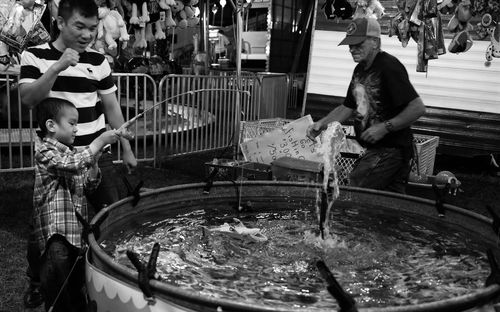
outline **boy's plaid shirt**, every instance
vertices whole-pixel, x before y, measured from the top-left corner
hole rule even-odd
[[[33,203],[34,209],[33,219],[35,235],[40,251],[43,252],[47,242],[52,235],[59,234],[65,237],[69,243],[77,247],[81,247],[81,235],[83,227],[76,218],[75,210],[79,212],[87,221],[89,217],[85,193],[93,191],[100,184],[100,170],[94,180],[87,174],[89,169],[96,161],[88,146],[79,150],[67,146],[51,138],[44,138],[42,141],[38,140],[35,149],[35,179]]]

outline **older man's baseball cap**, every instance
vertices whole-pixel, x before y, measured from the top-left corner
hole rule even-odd
[[[346,32],[346,37],[338,45],[356,45],[361,43],[368,37],[375,37],[380,38],[381,30],[380,24],[378,22],[375,18],[355,18],[348,26]]]

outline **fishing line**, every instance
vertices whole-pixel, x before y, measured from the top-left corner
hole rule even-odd
[[[124,134],[127,128],[128,128],[135,122],[140,118],[150,111],[158,106],[178,97],[189,95],[194,95],[195,93],[209,91],[220,91],[239,92],[247,94],[249,96],[251,96],[251,92],[247,90],[243,91],[239,90],[239,86],[240,85],[236,84],[237,89],[226,89],[222,88],[208,89],[201,89],[190,91],[183,92],[173,96],[167,98],[161,101],[146,109],[132,118],[125,122],[116,132]],[[168,112],[175,114],[171,109],[167,109]]]
[[[81,259],[84,252],[83,252],[79,254],[75,260],[70,271],[64,281],[63,284],[59,290],[58,294],[57,295],[49,309],[48,312],[52,312],[54,308],[54,307],[58,300],[63,290],[66,286],[68,282],[70,277],[74,270],[79,260]]]

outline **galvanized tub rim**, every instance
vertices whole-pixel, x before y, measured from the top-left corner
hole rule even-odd
[[[500,296],[500,285],[494,284],[487,287],[473,291],[465,295],[455,297],[432,302],[413,305],[366,308],[359,308],[359,312],[405,312],[462,311],[488,303]],[[175,299],[205,306],[206,308],[215,310],[220,306],[224,311],[275,312],[298,311],[297,309],[284,310],[255,304],[241,303],[230,300],[199,295],[194,291],[184,289],[154,280],[150,280],[150,285],[153,291],[159,292]],[[118,264],[107,254],[101,249],[92,232],[89,236],[89,258],[94,256],[105,262],[110,269],[124,278],[128,284],[137,287],[138,273],[133,270]],[[401,199],[428,205],[435,205],[434,201],[428,199],[383,191],[345,186],[341,186],[340,191],[356,193],[356,192],[388,198]],[[313,188],[321,187],[321,185],[308,183],[279,181],[243,181],[236,184],[242,187],[247,186],[251,187],[266,186],[286,187],[287,186]],[[190,189],[197,189],[202,190],[205,185],[204,183],[192,183],[161,188],[141,193],[141,198],[152,196],[167,192],[175,192]],[[452,205],[444,204],[446,211],[455,213],[492,225],[491,219],[477,213]],[[93,219],[91,224],[98,224],[100,219],[105,218],[110,211],[122,205],[133,201],[133,197],[127,197],[101,210]],[[235,188],[234,182],[214,182],[213,187],[224,187]],[[94,269],[101,270],[93,265],[90,259],[87,265],[92,265]]]

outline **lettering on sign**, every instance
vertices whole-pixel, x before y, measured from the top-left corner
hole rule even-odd
[[[240,144],[241,149],[245,159],[248,161],[268,164],[277,159],[285,156],[302,159],[317,161],[321,161],[321,157],[317,154],[317,143],[306,137],[306,131],[309,125],[313,123],[311,116],[307,115],[291,122],[280,128],[269,132]]]

